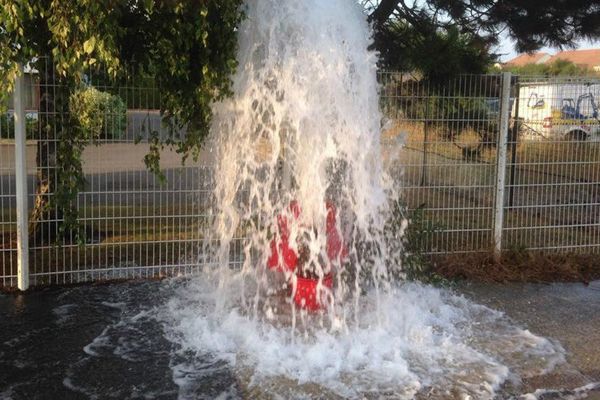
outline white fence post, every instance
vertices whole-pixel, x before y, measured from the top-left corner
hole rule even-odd
[[[508,132],[509,128],[510,106],[511,72],[506,72],[502,74],[502,87],[500,109],[500,123],[498,136],[497,151],[496,189],[495,200],[494,231],[494,253],[496,257],[500,256],[502,248],[503,222],[504,218],[505,183],[506,173],[507,154]]]
[[[18,267],[17,278],[18,288],[25,291],[29,286],[29,256],[28,233],[28,213],[27,190],[26,136],[25,109],[25,87],[23,71],[22,67],[19,67],[19,74],[16,78],[14,96],[14,118],[15,140],[15,166],[16,188],[17,228],[17,262]]]

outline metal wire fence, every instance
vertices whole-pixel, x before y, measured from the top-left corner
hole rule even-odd
[[[61,216],[45,210],[37,220],[38,229],[29,231],[29,276],[31,285],[63,284],[110,279],[148,277],[184,273],[199,267],[194,256],[203,236],[212,184],[212,173],[206,156],[197,162],[189,161],[184,166],[178,153],[167,148],[161,152],[161,164],[166,180],[162,180],[148,171],[143,160],[149,150],[148,137],[153,134],[166,135],[170,132],[162,123],[160,112],[160,91],[151,79],[129,80],[114,82],[91,73],[87,77],[87,87],[77,99],[81,102],[105,101],[109,105],[98,115],[84,115],[95,127],[96,140],[83,151],[82,160],[86,183],[84,190],[79,193],[76,204],[84,236],[77,241],[72,236],[60,231]],[[39,203],[47,204],[55,194],[53,183],[58,179],[56,160],[60,124],[55,119],[57,114],[64,122],[75,109],[57,110],[57,105],[65,101],[63,88],[55,81],[53,67],[46,62],[38,62],[25,90],[41,93],[33,109],[28,110],[27,133],[27,165],[20,167],[27,168],[28,205],[30,216]],[[3,236],[2,259],[2,284],[7,287],[15,286],[16,268],[16,238],[14,178],[15,159],[4,155],[0,159],[2,212],[0,219]],[[8,155],[14,153],[14,125],[0,133],[8,139],[1,149]],[[186,134],[184,128],[174,134]]]
[[[402,199],[423,239],[422,250],[430,254],[475,252],[522,247],[544,251],[600,252],[600,124],[596,105],[598,82],[593,80],[519,77],[504,75],[468,75],[446,82],[431,82],[397,72],[380,72],[381,106],[387,119],[382,134],[385,161],[401,186]],[[210,233],[212,174],[213,161],[209,152],[200,154],[199,161],[182,164],[178,153],[165,148],[161,154],[165,183],[148,171],[143,160],[149,149],[150,134],[169,135],[160,115],[161,93],[152,78],[133,78],[115,82],[96,73],[86,76],[86,87],[74,103],[85,103],[89,96],[112,105],[97,115],[86,114],[85,108],[56,109],[65,91],[54,81],[52,67],[43,60],[26,73],[26,163],[16,165],[12,111],[0,118],[0,285],[13,288],[17,283],[16,203],[15,170],[23,167],[27,172],[27,200],[30,216],[38,203],[46,203],[54,194],[53,186],[43,184],[57,179],[56,148],[61,136],[54,118],[85,117],[96,133],[95,141],[82,154],[86,185],[76,202],[84,232],[83,244],[59,232],[61,216],[47,211],[39,218],[39,228],[29,235],[29,276],[31,285],[62,284],[120,278],[151,277],[191,272],[207,261],[200,257],[200,243]],[[185,128],[173,133],[185,136]]]
[[[519,77],[514,84],[516,95],[512,109],[514,133],[509,139],[509,157],[507,165],[510,178],[507,183],[506,216],[504,227],[507,246],[522,246],[532,249],[589,252],[600,253],[600,123],[597,103],[600,98],[600,79],[571,77],[546,79],[535,77]]]
[[[529,77],[501,75],[465,76],[446,82],[427,82],[406,74],[386,72],[380,74],[382,108],[389,120],[383,139],[400,138],[397,158],[404,170],[402,194],[410,213],[416,219],[426,238],[424,251],[433,254],[488,251],[498,244],[501,249],[525,249],[547,251],[600,252],[600,125],[597,103],[600,93],[600,78]],[[509,89],[504,95],[508,98],[506,111],[501,109],[503,79],[511,79]],[[508,121],[503,132],[501,126],[502,112]],[[503,184],[499,187],[499,173],[502,168],[504,174]],[[500,211],[500,221],[494,220]]]
[[[396,157],[404,172],[401,182],[403,198],[410,214],[415,215],[427,238],[424,251],[431,253],[440,253],[460,251],[476,251],[491,247],[492,242],[496,168],[496,146],[498,127],[498,112],[494,112],[489,107],[499,100],[501,79],[500,75],[466,76],[440,85],[416,79],[408,75],[390,72],[380,74],[382,88],[381,97],[384,113],[390,120],[391,127],[383,133],[385,139],[398,137],[400,155]]]

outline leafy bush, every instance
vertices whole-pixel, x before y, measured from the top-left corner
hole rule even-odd
[[[395,200],[392,205],[392,214],[386,225],[389,240],[401,240],[402,246],[402,251],[399,256],[400,260],[391,260],[394,264],[398,263],[401,267],[401,275],[395,276],[396,279],[406,279],[410,281],[420,281],[426,283],[437,285],[444,285],[449,283],[446,280],[434,271],[433,266],[428,258],[425,254],[431,247],[430,240],[432,234],[442,228],[434,222],[427,221],[424,215],[423,205],[414,210],[408,211],[400,200]]]
[[[88,87],[71,94],[69,106],[71,114],[78,123],[84,134],[84,138],[92,140],[103,139],[118,139],[122,137],[126,129],[127,118],[126,115],[126,107],[122,99],[118,96],[106,92],[100,91],[93,87]]]

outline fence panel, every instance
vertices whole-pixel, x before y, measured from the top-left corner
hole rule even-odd
[[[64,88],[55,82],[51,64],[41,63],[38,85],[41,96],[36,115],[31,144],[36,155],[29,168],[38,176],[31,175],[29,188],[30,206],[50,200],[56,193],[52,184],[45,189],[42,184],[45,178],[53,182],[58,176],[55,160],[56,150],[61,134],[57,127],[68,118],[88,118],[91,122],[80,120],[80,124],[91,123],[99,130],[93,144],[86,147],[82,156],[86,185],[77,198],[80,223],[84,228],[78,242],[72,232],[61,232],[59,224],[62,215],[46,211],[38,221],[39,227],[30,244],[31,258],[31,285],[71,283],[109,279],[147,277],[183,273],[198,267],[197,248],[206,226],[208,204],[211,184],[209,167],[200,163],[189,162],[183,167],[180,156],[173,150],[166,149],[161,152],[161,164],[166,178],[164,182],[147,170],[143,160],[149,149],[148,138],[152,133],[165,136],[168,132],[160,122],[160,92],[152,80],[114,82],[91,73],[87,76],[88,86],[68,109],[57,110],[58,106],[66,101]],[[85,109],[74,108],[80,103],[100,101],[107,98],[109,106],[100,116],[86,114]],[[47,124],[54,126],[51,131],[44,128]]]
[[[430,254],[481,251],[489,251],[493,245],[491,233],[494,227],[492,211],[496,181],[494,166],[498,150],[501,77],[493,75],[479,76],[463,76],[450,82],[433,83],[396,73],[381,73],[381,101],[384,112],[393,122],[384,135],[384,140],[391,137],[404,136],[405,147],[400,151],[398,165],[405,170],[402,181],[404,198],[410,214],[415,216],[428,240],[424,250]],[[600,247],[600,123],[597,105],[600,97],[600,78],[584,78],[512,77],[509,104],[511,121],[507,159],[502,244],[503,250],[527,248],[531,250],[597,253]]]
[[[600,123],[597,106],[600,96],[600,78],[559,78],[521,77],[515,84],[513,112],[513,134],[509,143],[509,153],[506,213],[504,226],[505,248],[525,247],[545,251],[575,251],[589,253],[600,253]]]
[[[403,171],[401,182],[403,198],[413,219],[413,223],[417,223],[427,238],[424,249],[427,253],[470,252],[491,249],[493,236],[494,205],[500,96],[502,80],[500,75],[463,76],[447,82],[437,83],[420,80],[406,74],[387,72],[380,74],[382,110],[391,121],[383,135],[384,141],[388,146],[392,137],[405,144],[397,156],[397,163]]]

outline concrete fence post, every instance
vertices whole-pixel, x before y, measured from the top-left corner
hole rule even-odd
[[[506,72],[502,74],[502,89],[500,101],[500,105],[499,128],[497,145],[496,186],[494,213],[494,254],[497,258],[501,255],[503,234],[504,211],[506,178],[507,152],[510,111],[511,72]]]
[[[19,290],[26,290],[29,286],[29,255],[28,232],[28,214],[27,181],[26,142],[25,90],[25,85],[23,71],[22,67],[19,67],[19,74],[16,78],[14,96],[14,118],[15,140],[15,167],[16,189],[17,227],[17,282]]]

